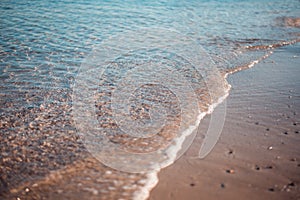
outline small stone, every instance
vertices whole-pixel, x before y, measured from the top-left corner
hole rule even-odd
[[[57,192],[59,194],[61,194],[63,191],[64,190],[58,189]]]
[[[221,183],[220,186],[221,188],[225,188],[225,184],[223,183]]]
[[[35,183],[31,186],[34,187],[38,187],[38,185],[39,184]]]
[[[287,185],[290,187],[294,187],[295,185],[295,183],[293,182],[291,182]]]
[[[269,131],[271,129],[267,128],[266,127],[266,131]]]
[[[268,191],[273,192],[276,190],[273,188],[269,188]]]
[[[270,146],[269,145],[268,150],[272,150],[273,148],[274,147]]]
[[[255,168],[256,170],[260,170],[260,167],[256,165]]]
[[[43,104],[40,105],[40,109],[42,112],[45,108]]]
[[[30,191],[29,188],[25,188],[25,192],[29,192]]]
[[[110,175],[113,173],[110,171],[106,171],[105,174]]]
[[[233,174],[236,172],[232,169],[228,169],[227,168],[226,173]]]
[[[194,183],[190,183],[190,186],[193,187],[196,185]]]
[[[295,131],[295,134],[298,134],[299,132],[300,131]]]
[[[288,135],[288,132],[286,131],[283,133],[286,135]]]
[[[30,121],[29,126],[32,130],[34,128],[34,124],[35,123],[31,122]]]

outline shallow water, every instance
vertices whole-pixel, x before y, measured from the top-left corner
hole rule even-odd
[[[4,195],[25,197],[30,196],[54,198],[58,197],[83,198],[91,193],[95,199],[120,198],[130,198],[144,187],[143,199],[156,182],[154,174],[150,182],[137,182],[146,178],[145,174],[131,174],[110,169],[95,160],[92,156],[100,159],[115,152],[119,148],[137,154],[144,152],[156,152],[166,147],[171,147],[157,153],[161,156],[153,166],[157,170],[173,162],[185,136],[191,134],[199,121],[221,97],[226,96],[229,87],[224,78],[225,74],[246,68],[254,61],[262,59],[274,48],[299,41],[300,33],[299,29],[300,5],[298,0],[278,1],[191,1],[187,2],[167,1],[142,2],[138,1],[119,2],[77,1],[0,1],[1,18],[0,23],[0,89],[1,168],[0,190]],[[116,145],[105,148],[103,155],[98,153],[104,149],[99,144],[105,145],[102,136],[92,132],[100,129]],[[125,164],[117,159],[108,158],[101,161],[107,164],[116,163],[113,167],[117,168]],[[142,158],[134,165],[148,166],[156,155],[148,160]],[[90,107],[80,106],[81,103],[89,103]],[[25,187],[30,187],[30,192],[25,191]],[[92,119],[88,118],[90,114],[95,115]],[[84,85],[89,88],[83,92]],[[76,197],[76,191],[82,192]],[[83,182],[87,176],[91,178]]]

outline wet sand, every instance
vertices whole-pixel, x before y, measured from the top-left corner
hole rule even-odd
[[[286,199],[300,199],[300,193],[300,127],[299,115],[300,111],[300,47],[299,43],[292,46],[278,48],[267,60],[256,65],[252,68],[229,76],[228,81],[232,86],[227,102],[227,115],[221,137],[212,152],[202,160],[197,157],[202,140],[209,123],[209,114],[201,123],[197,137],[190,149],[174,164],[162,170],[159,174],[159,184],[151,191],[150,200],[170,199]]]

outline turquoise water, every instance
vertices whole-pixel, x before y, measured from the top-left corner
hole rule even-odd
[[[212,54],[223,54],[227,51],[248,44],[268,44],[299,37],[299,29],[294,27],[288,27],[284,25],[282,17],[299,17],[300,4],[298,0],[280,1],[192,1],[187,2],[169,1],[128,1],[124,2],[96,1],[4,1],[0,2],[1,16],[1,21],[0,25],[1,33],[0,43],[1,75],[2,82],[7,81],[10,73],[14,73],[14,79],[18,79],[27,86],[44,87],[68,87],[82,60],[91,50],[94,46],[114,34],[129,30],[136,30],[143,27],[164,28],[173,29],[198,40],[200,44]],[[7,87],[7,82],[2,87]]]
[[[85,69],[93,69],[90,55],[104,56],[107,67],[101,77],[94,76],[84,77],[87,82],[99,84],[97,88],[92,87],[88,89],[95,92],[94,100],[98,121],[102,127],[110,126],[108,137],[117,144],[129,143],[124,149],[140,152],[140,148],[148,152],[156,150],[161,145],[166,146],[177,136],[172,133],[178,125],[187,129],[197,121],[197,112],[182,118],[177,116],[198,105],[200,112],[206,112],[208,108],[227,92],[226,81],[223,76],[226,72],[230,72],[261,58],[274,48],[299,41],[300,35],[300,0],[237,1],[233,0],[223,1],[113,1],[22,1],[1,0],[0,5],[0,130],[1,168],[0,191],[7,191],[27,181],[33,181],[45,177],[51,171],[55,171],[86,157],[84,145],[79,141],[72,115],[72,93],[77,79]],[[123,113],[116,117],[123,128],[115,129],[116,123],[112,123],[112,108],[122,108],[126,105],[118,101],[123,97],[111,95],[120,83],[124,88],[129,87],[118,81],[127,76],[131,78],[129,82],[142,83],[143,87],[137,87],[133,96],[126,96],[129,100],[126,104],[133,107],[127,112],[140,121],[136,124],[124,125],[122,121]],[[154,140],[143,139],[130,143],[131,139],[123,136],[120,132],[135,128],[139,134],[144,133],[140,127],[147,127],[149,132],[153,129],[160,132],[162,124],[169,126]],[[175,80],[180,80],[180,74],[184,74],[184,80],[180,84],[190,83],[193,93],[186,93],[187,86],[174,90],[170,89]],[[180,102],[192,102],[193,98],[198,101],[185,107],[180,106]],[[202,68],[200,60],[209,58],[210,63]],[[132,72],[133,66],[146,66],[147,70],[137,70]],[[157,122],[157,126],[146,126],[151,120]],[[209,76],[215,70],[219,72],[219,76]],[[131,90],[120,90],[120,92],[134,92]],[[156,74],[160,82],[153,80]],[[199,69],[204,69],[203,73],[198,73]],[[161,121],[161,117],[166,117],[166,121]],[[145,76],[151,73],[151,79]],[[119,99],[112,101],[112,96]],[[155,108],[151,115],[150,108]],[[153,81],[146,84],[147,79]],[[209,92],[206,87],[212,87]],[[156,102],[163,102],[162,106]],[[169,69],[172,73],[166,74]]]

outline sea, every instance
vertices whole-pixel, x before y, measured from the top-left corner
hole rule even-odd
[[[172,164],[188,149],[197,133],[202,118],[208,114],[212,114],[210,126],[199,153],[199,160],[206,157],[218,141],[226,115],[226,106],[222,108],[220,113],[214,114],[213,110],[225,101],[230,92],[230,86],[225,79],[228,75],[247,69],[268,58],[276,48],[300,42],[300,0],[228,0],[152,1],[142,0],[116,1],[76,0],[0,0],[0,185],[0,198],[9,199],[148,199],[151,191],[159,181],[157,175],[160,170]]]

